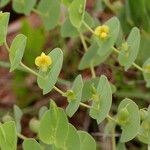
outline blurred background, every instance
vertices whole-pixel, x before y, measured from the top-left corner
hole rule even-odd
[[[6,12],[10,12],[10,18],[7,41],[10,45],[13,38],[19,33],[25,34],[28,38],[25,54],[23,60],[24,63],[32,68],[35,68],[34,61],[35,57],[43,51],[47,53],[55,47],[60,47],[64,53],[64,59],[63,68],[59,77],[58,86],[64,91],[70,87],[71,83],[78,74],[81,73],[84,79],[89,79],[91,75],[89,70],[85,70],[81,72],[77,70],[81,57],[85,54],[79,37],[75,37],[71,38],[67,37],[63,38],[60,31],[61,29],[61,24],[63,24],[65,19],[62,14],[60,24],[51,31],[50,32],[46,31],[40,20],[39,16],[34,13],[28,16],[16,13],[12,8],[12,2],[9,0],[0,0],[0,10]],[[36,77],[21,70],[18,70],[12,73],[9,72],[9,65],[8,53],[3,45],[0,49],[0,120],[6,112],[11,114],[13,105],[16,104],[23,110],[24,114],[21,121],[23,134],[29,137],[33,137],[34,135],[28,127],[29,121],[32,118],[37,116],[39,108],[42,106],[48,106],[50,98],[54,99],[59,107],[65,108],[67,104],[67,101],[57,93],[53,91],[48,94],[43,96],[41,91],[36,84]],[[141,37],[140,52],[136,61],[136,63],[142,66],[145,60],[150,57],[150,0],[87,0],[86,9],[98,24],[100,24],[106,21],[113,16],[117,16],[120,20],[122,28],[120,36],[115,44],[119,46],[122,40],[126,38],[132,27],[137,26],[141,32]],[[142,74],[134,68],[129,69],[126,73],[121,66],[120,67],[115,54],[112,54],[106,61],[95,68],[97,76],[105,74],[108,78],[116,87],[116,91],[113,95],[113,103],[111,113],[115,114],[119,103],[123,98],[128,97],[134,100],[138,104],[140,108],[147,107],[150,102],[150,89],[145,88],[145,83]],[[98,126],[95,120],[90,118],[86,109],[80,108],[70,121],[76,128],[85,130],[94,136],[98,143],[98,149],[107,150],[111,150],[111,136],[108,131],[109,129],[105,121]],[[147,146],[135,139],[125,144],[128,150],[146,150]],[[118,140],[120,131],[118,128],[116,135],[116,139]],[[66,12],[64,6],[62,6],[62,12]],[[123,150],[122,146],[119,150]]]

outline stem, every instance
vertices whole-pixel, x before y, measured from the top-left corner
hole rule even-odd
[[[8,45],[6,39],[4,43],[4,44],[6,48],[8,51],[9,53],[10,51],[10,49]]]
[[[117,14],[117,10],[115,10],[113,6],[110,2],[109,0],[103,0],[103,1],[108,8],[115,14]]]
[[[150,145],[148,143],[148,150],[150,150]]]
[[[80,38],[84,48],[85,52],[89,51],[88,50],[87,45],[84,38],[83,34],[80,33]],[[93,66],[91,62],[90,71],[91,69],[92,78],[95,78],[96,76],[96,74]]]
[[[59,93],[62,95],[66,94],[61,90],[55,86],[53,88]]]
[[[96,78],[96,75],[92,62],[90,68],[91,70],[92,78]]]
[[[83,34],[80,33],[80,38],[84,48],[85,52],[88,51],[88,48],[84,38]]]
[[[24,140],[28,138],[23,135],[19,133],[17,133],[17,135],[20,139]]]
[[[144,71],[142,67],[141,67],[135,63],[132,63],[133,66],[142,72]]]
[[[116,123],[118,122],[109,115],[107,115],[107,118],[112,121]]]
[[[82,21],[83,25],[93,34],[95,34],[95,33],[91,27],[84,21]]]
[[[27,70],[29,72],[38,77],[43,78],[42,76],[41,76],[36,72],[31,69],[27,66],[21,62],[20,61],[21,66]]]
[[[112,131],[112,150],[116,150],[116,145],[115,132],[115,128],[113,128]]]
[[[41,16],[43,16],[43,14],[39,11],[37,9],[33,8],[32,11],[37,14]]]
[[[132,63],[132,65],[140,71],[143,72],[144,71],[142,67],[141,67],[135,63]],[[114,47],[111,48],[115,51],[113,52],[117,52],[115,53],[120,54],[120,51]]]
[[[91,106],[90,106],[81,102],[80,101],[80,105],[87,108],[91,109],[93,107]]]
[[[113,52],[117,52],[115,53],[120,54],[120,51],[114,47],[111,48],[115,51]]]

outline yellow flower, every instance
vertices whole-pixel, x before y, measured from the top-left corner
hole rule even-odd
[[[46,72],[48,68],[52,63],[52,60],[50,56],[45,55],[44,51],[43,53],[42,51],[41,55],[36,58],[35,61],[36,66],[37,66],[44,72]]]
[[[109,31],[109,27],[106,25],[101,25],[103,26],[98,26],[95,30],[94,32],[96,36],[97,36],[101,39],[103,40],[108,38]]]

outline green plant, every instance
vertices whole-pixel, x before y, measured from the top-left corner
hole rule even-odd
[[[116,150],[115,131],[116,125],[119,125],[122,131],[120,140],[119,142],[123,144],[131,140],[136,137],[142,142],[148,145],[150,144],[150,109],[148,108],[139,109],[136,103],[127,97],[121,102],[118,108],[117,114],[113,116],[109,114],[112,103],[112,97],[114,86],[110,83],[105,75],[99,76],[101,77],[96,76],[94,67],[106,60],[111,53],[115,52],[118,56],[118,60],[120,64],[127,71],[132,65],[138,70],[142,72],[148,88],[150,85],[150,59],[147,60],[142,67],[136,64],[135,61],[139,50],[140,42],[140,33],[138,28],[134,27],[131,31],[126,41],[123,41],[117,48],[116,45],[120,30],[120,21],[115,16],[94,30],[96,24],[90,15],[85,10],[86,0],[41,0],[38,4],[37,9],[33,8],[36,3],[35,0],[30,1],[24,0],[13,0],[13,7],[15,11],[27,15],[32,11],[40,15],[47,30],[53,29],[58,23],[60,15],[60,6],[62,2],[65,5],[68,12],[66,15],[66,20],[62,26],[61,24],[61,31],[62,37],[75,37],[79,36],[83,45],[85,52],[84,56],[83,56],[79,65],[79,70],[90,69],[92,76],[91,80],[83,81],[82,76],[78,75],[73,82],[72,87],[65,92],[55,86],[62,67],[63,59],[63,51],[59,48],[55,48],[47,55],[43,53],[35,59],[35,63],[38,67],[38,69],[34,70],[25,65],[22,61],[27,39],[25,35],[20,34],[15,37],[9,48],[6,38],[9,18],[9,13],[0,13],[0,45],[5,45],[9,53],[10,65],[10,72],[19,69],[26,71],[33,74],[37,77],[37,84],[42,89],[43,94],[47,94],[53,89],[63,96],[67,98],[68,104],[65,111],[57,106],[53,100],[50,100],[50,108],[44,107],[40,109],[38,118],[30,120],[30,129],[38,135],[37,140],[28,138],[21,134],[21,128],[20,121],[23,114],[21,110],[16,106],[14,106],[14,113],[12,118],[8,115],[3,117],[3,123],[0,124],[0,148],[3,150],[13,150],[17,149],[17,139],[20,138],[23,140],[23,149],[28,150],[32,148],[36,150],[48,149],[53,150],[96,150],[96,141],[86,132],[82,131],[78,131],[68,122],[68,118],[73,116],[80,106],[85,107],[89,110],[89,115],[100,124],[105,119],[107,119],[109,125],[111,122],[112,144],[113,150]],[[88,47],[85,38],[85,32],[90,32],[91,34],[89,41],[90,47]],[[51,9],[55,6],[55,10]]]

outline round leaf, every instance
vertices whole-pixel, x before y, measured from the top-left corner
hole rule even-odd
[[[53,29],[58,23],[60,15],[60,0],[40,0],[39,4],[38,5],[37,10],[38,10],[43,22],[46,29],[49,30]]]
[[[39,134],[40,140],[47,144],[54,144],[55,142],[55,137],[56,131],[58,120],[58,110],[56,104],[52,101],[51,100],[51,105],[50,110],[46,111],[46,112],[43,116],[41,120],[39,130]]]
[[[25,15],[29,15],[36,3],[36,0],[29,0],[31,1],[27,0],[15,0],[11,1],[13,2],[13,9],[18,13],[24,13]]]
[[[74,92],[74,96],[75,98],[74,99],[70,99],[69,102],[69,103],[66,109],[66,112],[69,117],[72,117],[74,113],[78,110],[80,103],[82,95],[83,82],[82,79],[81,75],[78,75],[75,80],[73,84],[72,91]]]
[[[16,124],[17,132],[19,132],[20,134],[21,130],[21,119],[23,115],[23,114],[22,110],[17,106],[15,104],[13,108],[14,112],[14,116]]]
[[[65,146],[67,150],[80,150],[80,139],[76,129],[75,128],[75,127],[70,124],[69,125],[68,137],[67,137]]]
[[[7,31],[9,19],[10,14],[8,13],[4,13],[0,12],[0,21],[1,19],[0,24],[0,47],[6,40]]]
[[[58,115],[59,115],[56,133],[55,143],[56,147],[61,148],[65,147],[65,143],[67,139],[67,136],[69,128],[68,120],[66,115],[63,109],[59,108],[58,109]]]
[[[53,87],[57,81],[57,79],[61,70],[63,61],[63,51],[62,53],[61,49],[57,48],[53,50],[47,55],[50,56],[52,59],[52,65],[50,69],[46,74],[41,71],[39,71],[39,73],[42,77],[43,75],[43,78],[39,77],[37,78],[37,82],[40,88],[43,89],[43,94],[47,94],[49,92],[53,89]]]
[[[96,119],[98,124],[105,119],[109,112],[111,107],[112,101],[112,93],[110,85],[108,80],[106,76],[102,75],[100,78],[96,91],[96,95],[98,99],[96,100],[93,99],[92,106],[92,108],[90,110],[90,116],[95,119]]]
[[[118,111],[122,110],[121,109],[126,107],[127,111],[128,109],[129,115],[129,120],[126,124],[121,127],[122,128],[122,132],[120,141],[122,142],[126,142],[132,140],[137,134],[139,130],[140,124],[140,119],[139,110],[137,104],[131,100],[127,98],[123,100],[120,104],[118,108]]]
[[[132,65],[137,57],[139,51],[140,41],[140,32],[138,28],[134,27],[131,31],[127,40],[128,50],[124,51],[126,50],[122,49],[119,55],[118,60],[119,58],[119,63],[126,68],[124,69],[127,70],[132,66]]]
[[[143,71],[143,75],[146,82],[146,86],[149,87],[150,87],[150,72]],[[143,69],[148,66],[150,65],[150,58],[148,59],[147,59],[143,65]]]
[[[80,27],[82,23],[82,21],[84,17],[85,9],[86,0],[74,0],[71,4],[69,8],[69,17],[72,24],[74,26],[77,28],[81,28]]]
[[[96,66],[105,61],[110,54],[111,54],[112,50],[112,48],[111,48],[114,44],[115,43],[119,33],[120,28],[120,24],[118,19],[115,17],[112,18],[105,23],[105,24],[109,26],[110,30],[110,33],[109,38],[104,41],[102,41],[98,38],[96,36],[95,41],[93,41],[91,46],[90,46],[88,50],[84,55],[81,60],[80,64],[79,65],[79,70],[84,70],[82,69],[90,68],[91,65]]]
[[[148,113],[146,118],[142,121],[138,135],[138,139],[144,143],[146,144],[150,144],[150,129],[148,125],[150,125],[150,109],[148,109]]]
[[[62,109],[57,107],[53,101],[51,103],[51,107],[43,116],[41,120],[41,122],[39,130],[39,134],[40,138],[44,143],[49,144],[53,144],[58,148],[64,148],[65,146],[65,142],[67,138],[68,128],[69,128],[68,121],[67,117],[65,113]]]
[[[78,132],[80,138],[81,150],[96,150],[96,143],[92,136],[86,132],[82,131],[78,131]]]
[[[14,70],[19,66],[23,56],[26,45],[27,37],[22,34],[20,34],[16,36],[12,43],[10,48],[9,57],[11,65],[10,71],[13,71]]]
[[[17,146],[17,134],[15,126],[15,122],[11,121],[10,122],[6,122],[6,123],[0,125],[0,146],[1,150],[16,150]]]
[[[32,148],[32,150],[42,150],[42,149],[39,143],[34,139],[25,139],[23,143],[23,150],[28,150]]]

